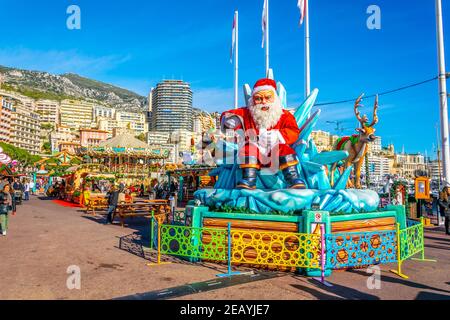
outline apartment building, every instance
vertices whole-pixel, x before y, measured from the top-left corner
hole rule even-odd
[[[413,154],[407,154],[401,153],[403,154],[396,154],[394,162],[394,168],[397,174],[405,178],[414,179],[416,171],[426,171],[426,167],[425,158],[421,153]]]
[[[102,142],[107,140],[107,131],[95,129],[85,128],[83,128],[79,130],[80,134],[80,145],[83,147],[96,146]]]
[[[338,138],[338,136],[337,135],[333,135],[328,132],[319,130],[311,132],[311,138],[312,138],[315,144],[318,151],[318,152],[327,151],[331,151],[333,148],[334,143],[335,143]]]
[[[39,154],[41,145],[40,136],[41,131],[39,114],[33,111],[29,105],[25,105],[20,101],[17,102],[12,113],[11,122],[11,128],[10,143],[15,146],[26,150],[32,154]]]
[[[11,124],[12,114],[14,109],[12,100],[6,97],[0,95],[0,140],[1,142],[10,143],[11,129]]]
[[[59,122],[59,112],[60,104],[58,101],[48,100],[37,100],[35,103],[36,112],[40,115],[40,119],[42,124],[50,124],[56,126]]]
[[[94,104],[89,102],[82,101],[76,100],[62,100],[60,107],[60,124],[64,126],[69,126],[73,129],[76,130],[80,128],[93,127],[93,112]]]
[[[130,129],[134,131],[135,135],[144,134],[148,131],[148,127],[146,124],[146,118],[144,113],[129,112],[121,111],[117,111],[115,119],[116,119],[118,127],[125,127]]]
[[[96,122],[101,118],[114,119],[116,114],[116,110],[113,108],[108,107],[104,106],[94,106],[93,110],[94,120]]]
[[[74,131],[73,132],[69,126],[67,126],[57,125],[55,131],[51,132],[50,137],[51,148],[52,152],[58,152],[61,150],[60,145],[64,143],[71,143],[76,141],[77,140],[77,136]]]

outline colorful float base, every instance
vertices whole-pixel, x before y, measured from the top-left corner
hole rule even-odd
[[[305,210],[302,214],[294,216],[212,212],[207,208],[190,203],[181,216],[179,212],[173,212],[167,219],[161,216],[153,218],[151,227],[152,233],[150,246],[157,250],[157,263],[150,265],[164,265],[163,256],[172,256],[194,262],[208,261],[228,264],[227,272],[216,276],[231,277],[242,273],[233,271],[232,267],[250,267],[261,270],[298,272],[314,278],[324,285],[331,285],[324,279],[335,270],[357,269],[384,264],[397,264],[397,268],[390,271],[403,278],[409,278],[402,271],[402,265],[409,259],[429,262],[434,260],[425,259],[424,232],[424,221],[406,220],[404,206],[391,206],[377,212],[354,214],[337,214],[324,211]]]
[[[311,254],[311,262],[318,258],[318,246],[312,244],[316,237],[321,237],[320,224],[324,226],[325,235],[323,235],[327,244],[325,276],[330,276],[333,269],[356,268],[389,261],[396,261],[396,240],[395,233],[398,223],[401,230],[407,227],[404,206],[393,206],[377,212],[353,214],[337,214],[326,211],[304,210],[301,215],[280,215],[213,212],[207,207],[196,207],[190,204],[186,209],[186,223],[199,230],[226,230],[229,223],[232,231],[232,240],[233,244],[231,260],[236,264],[249,265],[281,270],[295,270],[295,265],[306,259],[302,254]],[[302,266],[297,271],[303,270],[307,276],[317,277],[321,275],[321,269]],[[207,246],[212,240],[208,233],[203,233],[201,240]],[[310,248],[303,248],[300,242],[305,239],[309,240]],[[290,252],[300,252],[299,256],[295,254],[289,259],[285,258]],[[277,262],[276,255],[280,258]]]

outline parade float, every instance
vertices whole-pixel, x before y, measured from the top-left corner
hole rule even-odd
[[[277,83],[270,77],[258,81],[252,91],[248,85],[244,85],[246,107],[222,113],[222,128],[214,144],[214,160],[217,167],[210,171],[209,175],[218,179],[214,187],[197,190],[181,218],[174,210],[171,218],[157,219],[152,223],[152,234],[151,244],[158,250],[158,264],[162,254],[188,258],[192,261],[220,261],[228,263],[228,272],[220,276],[232,276],[231,266],[248,266],[278,270],[298,271],[310,276],[321,276],[320,281],[326,283],[323,277],[331,275],[332,270],[365,267],[378,264],[397,263],[399,267],[392,272],[406,278],[401,269],[402,262],[421,252],[424,261],[423,222],[408,220],[403,205],[379,207],[380,199],[376,191],[361,188],[359,177],[363,160],[369,143],[376,139],[374,127],[377,123],[378,97],[374,104],[372,121],[365,115],[361,116],[360,112],[362,96],[357,99],[354,106],[354,113],[360,124],[355,135],[338,139],[333,151],[318,152],[311,135],[321,112],[312,110],[319,91],[315,89],[302,105],[294,110],[287,110],[286,91],[281,83]]]

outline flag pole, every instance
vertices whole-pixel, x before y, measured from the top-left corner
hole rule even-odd
[[[235,89],[234,96],[234,106],[236,110],[238,107],[238,80],[239,54],[238,50],[239,46],[239,31],[238,27],[239,23],[238,20],[239,20],[238,16],[238,12],[236,9],[235,14],[235,24],[236,22],[235,29],[235,39],[236,43],[235,52],[235,68],[234,91]]]
[[[310,77],[310,44],[309,23],[309,1],[305,0],[305,94],[307,98],[310,94],[311,92]]]
[[[266,77],[270,76],[269,75],[269,67],[270,69],[269,62],[269,0],[267,0],[266,5]]]
[[[441,0],[436,0],[436,13],[438,52],[439,74],[439,83],[440,105],[440,110],[442,154],[444,186],[450,182],[450,162],[449,139],[448,109],[447,100],[446,75],[445,58],[444,43],[443,26],[442,5]]]

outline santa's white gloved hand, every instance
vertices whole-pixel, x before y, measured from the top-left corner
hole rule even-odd
[[[258,138],[258,144],[262,147],[266,149],[272,149],[275,145],[279,144],[283,144],[286,142],[285,141],[279,130],[271,130],[261,129]]]

